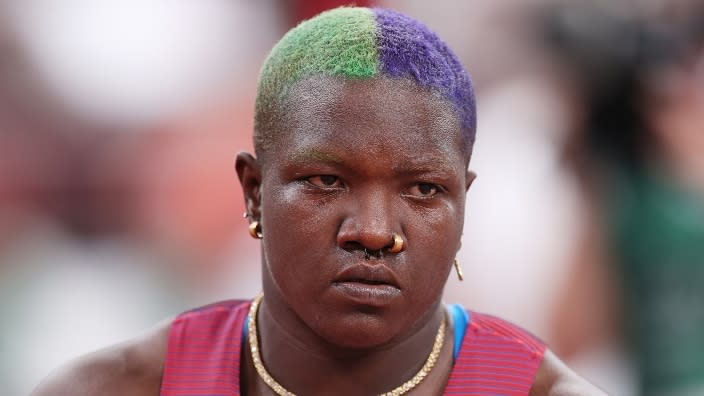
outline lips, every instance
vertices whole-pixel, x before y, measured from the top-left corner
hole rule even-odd
[[[344,270],[334,279],[333,283],[351,282],[372,285],[387,285],[400,289],[399,283],[394,273],[386,266],[382,264],[371,265],[357,264],[349,267]]]
[[[340,273],[332,283],[333,289],[345,300],[357,305],[361,305],[379,307],[383,307],[392,303],[397,297],[401,296],[401,289],[394,273],[387,267],[381,264],[371,265],[358,264],[347,268]]]

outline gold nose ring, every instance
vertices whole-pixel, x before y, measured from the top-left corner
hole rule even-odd
[[[392,245],[389,249],[390,254],[391,253],[398,253],[402,251],[404,246],[404,240],[398,234],[394,233],[392,235]]]

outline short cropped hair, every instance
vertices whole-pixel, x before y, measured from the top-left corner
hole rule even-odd
[[[258,84],[255,111],[254,145],[257,151],[268,148],[274,138],[275,114],[295,83],[314,75],[337,76],[352,79],[363,79],[384,76],[392,78],[410,78],[420,86],[438,93],[453,105],[458,117],[467,151],[471,152],[476,130],[476,103],[471,79],[456,56],[438,36],[421,23],[407,16],[392,10],[376,8],[342,7],[324,12],[313,18],[303,22],[288,32],[274,47],[262,67]]]

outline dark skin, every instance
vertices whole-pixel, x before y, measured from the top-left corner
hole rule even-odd
[[[476,175],[467,169],[470,150],[464,145],[458,121],[450,103],[408,81],[382,78],[352,81],[319,76],[297,83],[277,116],[276,142],[257,158],[244,153],[237,156],[236,168],[244,191],[249,215],[262,224],[262,268],[264,297],[258,317],[261,352],[269,373],[294,394],[374,395],[394,389],[415,374],[427,359],[444,313],[440,297],[460,244],[466,193]],[[165,324],[143,338],[91,355],[64,369],[40,385],[34,395],[158,394],[168,329]],[[530,395],[597,395],[604,394],[573,373],[548,350]],[[441,395],[452,367],[452,326],[450,322],[438,362],[427,378],[408,394]],[[274,395],[255,372],[247,347],[242,352],[241,390],[248,395]],[[404,251],[390,253],[392,232],[404,239]]]

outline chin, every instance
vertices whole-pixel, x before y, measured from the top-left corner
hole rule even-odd
[[[376,348],[385,345],[398,336],[399,329],[395,326],[390,325],[389,321],[377,315],[358,313],[342,319],[324,322],[319,324],[319,328],[314,329],[319,335],[329,343],[339,348],[361,350]]]

